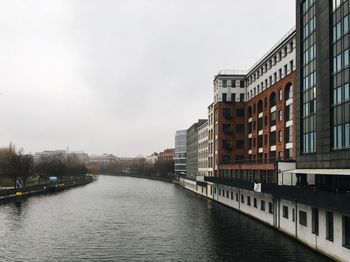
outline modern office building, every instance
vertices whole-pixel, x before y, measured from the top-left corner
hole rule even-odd
[[[181,177],[185,177],[186,175],[186,155],[187,149],[186,145],[187,141],[187,130],[178,130],[180,131],[176,131],[175,138],[175,154],[174,158],[175,164],[175,175],[178,180]]]
[[[188,129],[187,130],[187,141],[186,145],[187,145],[186,166],[186,178],[190,179],[195,180],[197,175],[198,175],[198,131],[200,126],[204,124],[207,120],[201,119],[196,122],[196,123],[192,124],[190,128]]]

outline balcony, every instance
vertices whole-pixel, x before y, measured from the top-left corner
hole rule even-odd
[[[223,161],[220,168],[238,170],[240,169],[245,170],[277,170],[277,162],[275,158],[259,158],[255,159],[234,160]]]
[[[281,186],[274,184],[262,183],[262,193],[266,193],[280,198],[305,204],[312,206],[343,213],[350,214],[350,194],[338,193],[322,191],[314,187]],[[230,186],[253,191],[254,186],[253,182],[244,181],[235,179],[215,177],[204,177],[204,181],[223,185]]]
[[[224,149],[228,150],[232,150],[232,144],[229,142],[224,140],[222,146]]]
[[[233,133],[232,129],[230,128],[223,128],[223,132],[228,135],[232,135]]]
[[[231,114],[229,113],[225,113],[224,111],[223,115],[225,119],[230,120],[233,118]]]

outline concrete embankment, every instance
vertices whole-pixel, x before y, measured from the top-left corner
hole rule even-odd
[[[153,176],[147,176],[135,174],[129,174],[131,173],[125,174],[127,173],[111,172],[108,172],[100,174],[103,175],[108,175],[113,176],[128,177],[141,178],[155,180],[166,182],[172,183],[173,178],[169,178]]]
[[[344,219],[350,215],[348,213],[327,209],[321,206],[315,206],[299,201],[289,199],[285,199],[266,192],[256,192],[250,189],[208,182],[208,183],[181,178],[177,184],[194,193],[217,202],[253,218],[273,228],[302,243],[315,251],[320,253],[334,260],[348,262],[350,261],[350,249],[344,245],[345,237]],[[332,221],[327,223],[327,216],[332,216]],[[317,210],[317,219],[315,213],[313,210]]]
[[[92,182],[93,181],[93,177],[91,176],[87,176],[87,177],[73,181],[68,181],[64,183],[60,184],[52,185],[54,184],[46,184],[34,185],[22,188],[21,190],[13,189],[0,190],[0,203],[15,199],[19,197],[27,197],[35,195],[45,194],[54,192],[61,191],[71,188],[80,186],[85,185]]]

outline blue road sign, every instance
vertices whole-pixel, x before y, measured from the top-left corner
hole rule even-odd
[[[19,179],[17,179],[16,182],[16,188],[23,188],[23,180]]]

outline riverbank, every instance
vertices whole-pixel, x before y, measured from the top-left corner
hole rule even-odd
[[[86,176],[85,178],[54,185],[52,184],[44,184],[36,185],[25,187],[20,190],[15,189],[11,189],[1,190],[0,193],[0,204],[17,198],[20,197],[28,197],[36,195],[46,194],[55,192],[59,191],[63,191],[72,188],[88,184],[92,182],[93,182],[94,178],[91,176]]]
[[[139,178],[155,180],[160,181],[171,183],[172,183],[173,179],[174,178],[168,178],[152,176],[147,176],[135,174],[130,174],[120,173],[114,172],[116,173],[110,172],[108,173],[103,173],[99,175],[106,175],[122,177],[130,177]]]
[[[319,219],[318,234],[314,233],[313,228],[312,212],[313,207],[307,204],[281,198],[267,193],[250,190],[237,187],[213,183],[196,181],[181,178],[177,184],[194,193],[213,200],[221,204],[238,211],[259,221],[285,234],[315,251],[337,261],[349,261],[350,253],[350,249],[344,246],[342,241],[343,237],[343,232],[341,227],[344,214],[333,211],[334,224],[332,241],[327,239],[326,226],[326,214],[329,210],[318,208],[318,215]]]

